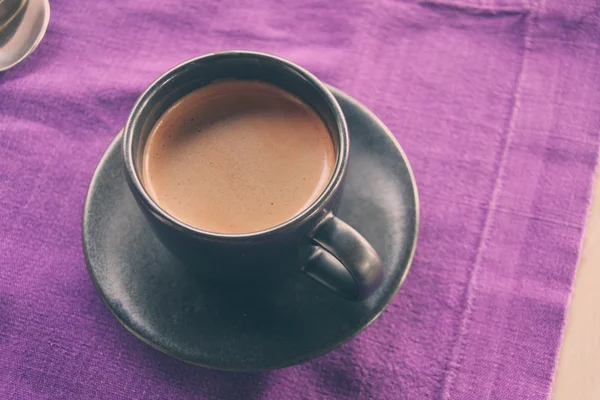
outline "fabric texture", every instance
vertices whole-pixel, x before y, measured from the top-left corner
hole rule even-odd
[[[600,12],[593,0],[287,1],[269,0],[247,1],[118,1],[58,0],[51,2],[52,14],[48,32],[38,49],[24,63],[0,75],[0,399],[345,399],[546,399],[549,395],[572,283],[578,259],[598,150],[600,123]],[[212,371],[184,364],[143,344],[121,326],[102,303],[86,271],[80,240],[82,208],[89,180],[105,148],[124,123],[137,96],[158,75],[187,58],[224,49],[249,49],[273,53],[298,63],[364,103],[387,124],[405,150],[414,168],[421,199],[420,237],[413,267],[398,295],[374,325],[336,351],[301,365],[271,372],[233,373]]]

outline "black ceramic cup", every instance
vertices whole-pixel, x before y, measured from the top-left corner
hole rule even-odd
[[[267,54],[243,51],[229,51],[205,55],[185,62],[162,75],[145,90],[133,107],[124,129],[123,152],[125,173],[131,189],[139,205],[159,238],[173,254],[202,275],[226,281],[251,283],[271,280],[276,277],[293,276],[292,272],[300,270],[335,292],[351,300],[362,300],[371,295],[381,283],[383,275],[383,265],[376,251],[358,232],[335,216],[337,199],[344,182],[349,153],[349,137],[345,118],[337,101],[327,88],[312,74],[289,61]],[[176,101],[190,92],[221,79],[258,80],[273,84],[297,96],[316,111],[328,127],[335,147],[337,158],[331,180],[316,201],[300,213],[281,224],[262,231],[245,234],[223,234],[204,231],[178,220],[159,207],[142,185],[142,158],[146,140],[157,119]]]

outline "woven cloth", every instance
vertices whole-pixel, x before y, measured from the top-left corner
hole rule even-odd
[[[5,399],[344,399],[545,399],[549,395],[582,237],[598,151],[600,123],[600,13],[593,0],[288,1],[272,0],[242,1],[128,1],[54,0],[49,29],[39,48],[22,64],[0,75],[0,398]],[[138,341],[116,321],[102,303],[86,271],[81,245],[82,204],[93,171],[108,143],[124,123],[137,96],[156,76],[185,59],[224,49],[249,49],[273,53],[298,63],[365,104],[387,124],[405,150],[414,168],[421,198],[421,226],[417,254],[404,286],[378,321],[344,346],[310,362],[278,371],[255,373],[218,372],[183,364]]]

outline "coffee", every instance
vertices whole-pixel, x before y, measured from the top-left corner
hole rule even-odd
[[[273,85],[258,81],[242,81],[232,80],[212,83],[185,96],[172,105],[159,119],[153,128],[146,143],[143,156],[143,183],[148,193],[161,208],[182,222],[206,231],[231,234],[256,232],[281,224],[303,211],[315,201],[323,191],[331,178],[336,160],[336,151],[327,127],[313,109],[291,94]]]

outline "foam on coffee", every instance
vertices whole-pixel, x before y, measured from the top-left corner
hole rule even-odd
[[[145,146],[143,160],[143,182],[146,189],[159,206],[178,220],[203,230],[221,233],[248,233],[263,230],[285,222],[309,207],[325,189],[332,175],[336,159],[334,145],[326,126],[313,109],[291,94],[273,85],[264,82],[231,80],[216,82],[192,92],[179,100],[161,116],[151,131]]]

